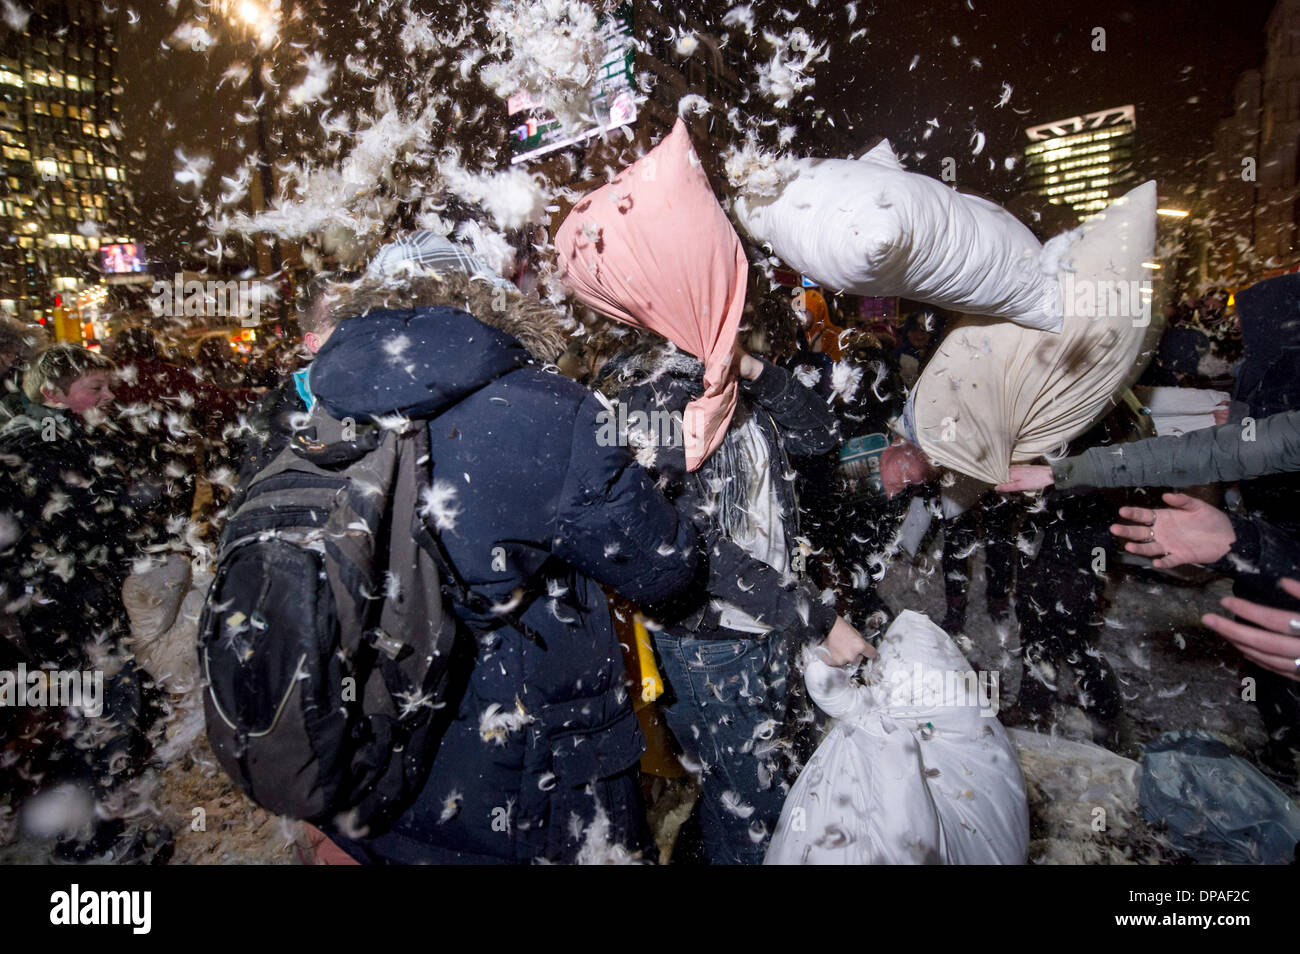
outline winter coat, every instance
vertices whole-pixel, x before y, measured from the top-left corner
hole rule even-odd
[[[333,415],[361,419],[393,413],[428,419],[435,489],[429,508],[450,558],[467,584],[496,605],[511,605],[542,641],[538,645],[501,620],[455,609],[477,632],[477,659],[420,797],[386,835],[361,839],[330,832],[355,858],[383,862],[519,862],[573,859],[583,827],[600,807],[615,831],[637,824],[640,810],[632,771],[645,745],[629,700],[621,654],[602,584],[641,604],[659,604],[688,587],[700,564],[696,535],[623,449],[597,443],[597,396],[533,361],[518,340],[456,307],[423,304],[408,310],[375,309],[341,323],[311,365],[310,391]]]
[[[199,381],[190,370],[155,358],[139,358],[121,363],[112,389],[119,405],[145,404],[186,415],[194,429],[214,439],[219,437],[224,426],[234,421],[238,410],[252,399],[252,392],[244,390],[226,391],[212,384]]]
[[[1269,605],[1290,605],[1292,601],[1275,588],[1276,579],[1293,565],[1283,555],[1292,548],[1281,541],[1300,539],[1300,519],[1294,504],[1300,485],[1300,350],[1300,276],[1289,275],[1256,284],[1236,297],[1247,355],[1239,373],[1236,398],[1255,421],[1253,439],[1248,441],[1241,421],[1177,436],[1157,437],[1126,444],[1096,447],[1052,464],[1055,484],[1061,490],[1133,486],[1189,486],[1217,482],[1243,481],[1242,492],[1251,516],[1229,515],[1239,540],[1217,568],[1237,576],[1237,593],[1244,598],[1261,600]]]
[[[121,586],[139,546],[141,513],[148,507],[130,483],[126,447],[103,426],[92,432],[79,415],[28,402],[0,431],[0,604],[12,613],[21,642],[17,654],[30,662],[51,663],[63,668],[78,668],[90,664],[89,645],[97,643],[111,650],[125,634],[125,611],[121,601]]]
[[[1056,487],[1061,490],[1120,487],[1177,487],[1254,479],[1269,474],[1300,471],[1300,409],[1257,419],[1251,433],[1240,423],[1230,423],[1181,435],[1156,437],[1134,442],[1092,448],[1079,455],[1051,463]]]
[[[1175,325],[1166,328],[1150,365],[1144,375],[1144,380],[1153,384],[1165,386],[1178,386],[1186,378],[1196,376],[1201,358],[1209,348],[1209,338],[1202,330],[1184,325]]]
[[[251,409],[254,393],[247,390],[226,391],[198,379],[190,369],[149,356],[139,355],[121,360],[113,384],[121,427],[152,457],[162,460],[161,470],[168,470],[182,489],[171,496],[165,517],[188,519],[194,498],[194,475],[203,470],[213,480],[213,493],[218,503],[224,499],[227,482],[222,469],[227,463],[222,437],[228,426],[235,423],[241,410]]]
[[[642,447],[637,456],[653,475],[685,519],[695,522],[708,549],[708,594],[713,600],[666,628],[672,635],[697,639],[737,639],[737,631],[723,626],[717,599],[733,605],[796,642],[822,640],[838,617],[834,607],[824,604],[815,591],[753,557],[727,535],[720,517],[721,507],[733,506],[731,493],[744,493],[733,484],[737,476],[724,473],[729,437],[696,473],[687,473],[683,442],[661,440],[658,447]],[[772,484],[776,489],[788,556],[793,554],[799,532],[799,510],[792,457],[818,457],[839,448],[839,436],[827,404],[781,368],[766,362],[757,380],[740,382],[741,404],[730,430],[735,431],[747,414],[752,414],[769,449]],[[664,357],[654,353],[616,359],[604,370],[605,390],[626,406],[626,417],[642,411],[651,422],[666,411],[679,420],[687,404],[701,389],[703,365],[693,357],[677,352]]]
[[[1245,357],[1237,373],[1237,383],[1234,399],[1248,405],[1250,414],[1258,418],[1300,408],[1300,275],[1290,274],[1257,283],[1236,295],[1236,305],[1241,327]]]
[[[1234,401],[1256,420],[1256,448],[1240,440],[1241,426],[1235,423],[1190,436],[1208,460],[1187,472],[1191,475],[1236,474],[1249,515],[1228,513],[1236,538],[1229,553],[1211,568],[1234,577],[1233,595],[1271,607],[1300,611],[1300,603],[1281,590],[1276,583],[1284,575],[1300,579],[1300,517],[1295,504],[1300,488],[1300,473],[1287,470],[1297,458],[1295,423],[1289,412],[1300,411],[1300,275],[1288,274],[1258,283],[1236,294],[1236,303],[1242,331],[1244,358],[1238,370]],[[1274,746],[1300,750],[1300,689],[1295,682],[1247,663],[1247,670],[1257,681],[1257,703]],[[1181,451],[1176,461],[1181,467],[1185,451]]]
[[[1260,518],[1229,512],[1228,516],[1236,538],[1229,553],[1210,568],[1235,577],[1240,585],[1234,588],[1235,595],[1276,607],[1300,608],[1300,604],[1276,585],[1284,576],[1300,580],[1300,541]]]
[[[1237,295],[1236,304],[1242,330],[1245,357],[1238,371],[1234,402],[1245,406],[1245,412],[1258,421],[1270,416],[1300,409],[1300,275],[1285,275],[1258,283]],[[1294,503],[1300,491],[1300,474],[1288,473],[1258,477],[1242,487],[1243,499],[1251,511],[1293,538],[1300,538],[1300,515]]]
[[[1247,516],[1229,512],[1235,538],[1230,551],[1210,568],[1234,578],[1233,592],[1235,596],[1269,607],[1296,612],[1300,611],[1300,602],[1282,590],[1278,584],[1282,578],[1300,579],[1300,540],[1257,515]],[[1300,683],[1246,661],[1244,671],[1255,680],[1256,702],[1270,740],[1264,751],[1275,753],[1268,758],[1283,767],[1282,772],[1294,778],[1295,759],[1300,756]]]
[[[801,462],[798,489],[802,500],[814,502],[799,518],[815,548],[830,556],[818,561],[830,573],[829,582],[848,603],[844,614],[857,624],[871,611],[884,607],[876,597],[869,573],[854,573],[854,567],[866,568],[894,535],[907,502],[902,496],[889,501],[864,479],[845,477],[838,453]],[[857,333],[850,343],[841,369],[859,372],[861,377],[838,390],[831,388],[835,381],[834,364],[827,360],[823,365],[807,362],[801,351],[786,366],[797,378],[813,370],[819,375],[813,391],[826,400],[844,441],[871,434],[890,434],[891,420],[901,414],[907,391],[893,357],[881,346],[876,335]],[[813,359],[826,356],[808,353]]]

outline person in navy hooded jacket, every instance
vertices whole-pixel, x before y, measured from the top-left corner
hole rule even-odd
[[[480,615],[455,606],[473,637],[462,693],[448,702],[448,723],[422,794],[387,833],[329,832],[357,860],[379,863],[513,863],[654,855],[640,799],[636,765],[644,748],[603,586],[667,615],[690,609],[704,561],[695,532],[623,448],[601,446],[597,439],[600,401],[549,365],[566,343],[555,311],[528,297],[443,240],[420,233],[381,256],[358,282],[335,289],[328,307],[339,322],[315,358],[307,382],[310,402],[318,400],[335,416],[366,419],[392,415],[428,419],[435,491],[426,502],[458,574],[500,612]],[[535,640],[504,620],[507,614],[521,620]]]

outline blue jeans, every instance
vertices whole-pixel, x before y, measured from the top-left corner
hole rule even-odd
[[[671,691],[661,703],[663,713],[693,772],[699,770],[702,789],[698,811],[704,857],[711,864],[761,864],[788,790],[780,747],[785,711],[788,654],[781,634],[774,632],[764,636],[731,640],[704,640],[678,637],[661,630],[653,635],[664,678]]]

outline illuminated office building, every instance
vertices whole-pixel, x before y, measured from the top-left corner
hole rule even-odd
[[[1132,181],[1135,129],[1135,110],[1131,104],[1035,126],[1025,130],[1030,143],[1024,149],[1026,189],[1053,204],[1069,206],[1082,221],[1099,212],[1130,187]]]
[[[116,49],[113,28],[118,9],[94,0],[24,3],[31,13],[24,30],[0,29],[0,147],[4,171],[0,183],[0,218],[6,231],[0,249],[0,308],[31,321],[49,317],[58,294],[66,302],[76,290],[97,278],[92,264],[100,244],[125,239],[126,199],[118,150],[121,134],[114,98]]]

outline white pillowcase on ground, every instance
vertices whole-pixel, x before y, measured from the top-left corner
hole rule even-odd
[[[868,685],[854,684],[848,671],[829,666],[818,657],[809,658],[804,677],[811,697],[835,722],[791,790],[765,860],[766,864],[1023,864],[1028,856],[1029,822],[1024,780],[1015,751],[996,716],[997,696],[975,688],[970,665],[945,632],[921,614],[905,610],[891,626],[879,646],[879,659],[867,666]]]
[[[1026,326],[1052,331],[1060,328],[1062,313],[1052,242],[1048,252],[1022,223],[1000,206],[974,196],[965,195],[932,178],[902,170],[887,139],[858,160],[797,160],[797,172],[774,198],[750,194],[737,196],[733,209],[739,223],[757,242],[769,245],[780,259],[830,289],[866,296],[903,296],[963,313],[1003,317]]]

